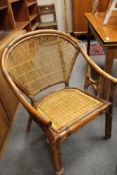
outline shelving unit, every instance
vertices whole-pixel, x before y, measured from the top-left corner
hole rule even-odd
[[[4,154],[4,150],[6,146],[12,126],[13,120],[14,122],[14,117],[15,117],[18,110],[19,103],[18,100],[11,89],[8,84],[4,78],[2,74],[1,67],[0,68],[0,160],[2,157],[3,152]],[[23,30],[12,30],[11,32],[7,32],[7,36],[3,38],[0,42],[0,59],[3,52],[4,48],[6,48],[9,43],[10,42],[14,39],[20,36],[26,32]]]
[[[36,1],[29,1],[27,4],[28,8],[29,7],[36,4]]]
[[[26,5],[26,1],[22,0],[18,0],[17,2],[16,0],[11,2],[11,7],[13,14],[17,30],[18,29],[26,29],[28,31],[32,30],[31,29],[29,19],[28,10]]]
[[[37,6],[37,1],[35,0],[27,0],[27,4],[29,16],[29,18],[31,26],[31,30],[36,30],[34,29],[38,28],[39,24],[39,16]]]
[[[35,0],[0,0],[0,19],[1,17],[0,24],[0,60],[3,51],[6,46],[7,48],[8,43],[14,39],[15,38],[22,35],[23,34],[27,31],[35,30],[38,26],[39,22],[39,17],[37,7],[37,1]],[[4,145],[6,144],[7,138],[9,134],[14,117],[16,114],[18,106],[18,101],[7,83],[4,78],[1,71],[1,66],[0,69],[0,124],[1,122],[0,131],[0,157],[3,149],[4,151]]]
[[[17,2],[22,0],[10,0],[11,3]]]
[[[2,147],[3,143],[3,142],[5,139],[8,132],[9,127],[10,123],[7,117],[1,102],[0,100],[0,112],[3,117],[0,117],[0,122],[2,125],[2,127],[0,127],[0,149]]]
[[[2,16],[2,20],[0,20],[0,41],[5,37],[7,36],[9,32],[11,32],[16,29],[20,30],[25,29],[27,31],[36,30],[34,29],[38,28],[39,20],[39,16],[37,8],[37,0],[0,0],[0,16]]]
[[[8,6],[6,5],[4,5],[0,7],[0,10],[3,10],[8,8]]]
[[[31,22],[31,29],[34,30],[37,28],[38,28],[39,24],[40,23],[36,20],[38,19],[34,20]]]
[[[7,7],[7,0],[1,0],[0,2],[0,6],[2,6],[6,5]]]

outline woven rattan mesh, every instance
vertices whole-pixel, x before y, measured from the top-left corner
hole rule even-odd
[[[41,90],[51,85],[53,85],[57,83],[62,82],[68,79],[70,72],[71,74],[72,64],[73,64],[76,57],[77,50],[76,49],[71,43],[62,38],[57,36],[47,35],[39,36],[38,36],[26,39],[23,41],[19,43],[10,51],[7,61],[7,68],[9,73],[12,77],[18,84],[24,88],[25,92],[30,95],[34,95],[40,91]]]
[[[44,111],[42,112],[45,113],[45,118],[50,119],[48,120],[52,121],[52,128],[56,131],[60,131],[68,127],[72,124],[83,119],[94,112],[95,111],[102,107],[104,107],[104,103],[92,97],[87,95],[80,91],[76,89],[64,89],[53,93],[47,96],[40,102],[38,106],[38,110]]]

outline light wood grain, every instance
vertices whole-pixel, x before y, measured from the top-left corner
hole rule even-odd
[[[27,31],[31,31],[32,29],[31,24],[32,26],[32,19],[33,21],[34,19],[33,24],[39,22],[39,16],[37,8],[37,0],[4,0],[5,1],[0,1],[0,16],[2,16],[2,20],[0,20],[0,40],[2,40],[11,30],[18,29],[25,29]],[[39,28],[37,27],[39,26],[35,25],[36,28],[34,29]],[[31,15],[31,19],[30,17]]]
[[[109,21],[108,25],[104,26],[106,25],[103,25],[104,15],[106,14],[102,13],[97,14],[99,15],[94,15],[90,13],[86,13],[86,17],[90,24],[93,24],[93,27],[96,31],[103,41],[105,43],[109,44],[114,43],[112,44],[117,43],[117,13],[115,14],[113,14],[113,15]]]
[[[1,71],[1,66],[0,69],[0,155],[3,149],[3,146],[6,141],[7,135],[9,134],[10,128],[18,107],[18,101],[16,97],[12,91],[8,84],[4,78]],[[3,51],[7,46],[10,41],[24,33],[26,32],[24,31],[19,31],[15,30],[11,32],[1,41],[0,46],[0,62],[1,60],[1,56]]]
[[[81,33],[79,34],[87,33],[87,24],[86,20],[84,16],[84,13],[88,12],[92,12],[93,2],[93,0],[84,0],[86,1],[80,0],[75,0],[71,1],[73,2],[73,20],[74,32]],[[106,10],[108,6],[108,1],[110,0],[105,0],[103,1],[99,1],[99,11],[106,11]]]

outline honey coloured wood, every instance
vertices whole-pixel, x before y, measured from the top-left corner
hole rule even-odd
[[[8,132],[9,127],[10,123],[8,119],[8,117],[1,102],[1,99],[0,101],[0,115],[1,113],[0,120],[0,152],[1,150],[1,149],[4,143],[4,141]]]
[[[103,25],[104,17],[105,17],[105,13],[99,13],[98,15],[94,15],[90,13],[86,13],[86,18],[88,22],[96,31],[96,32],[101,39],[105,46],[106,44],[109,45],[116,43],[115,44],[117,43],[117,13],[114,13],[108,23],[108,25]]]
[[[97,41],[101,44],[104,49],[105,53],[105,63],[104,68],[105,66],[105,71],[110,74],[112,73],[113,63],[114,59],[116,59],[117,57],[117,37],[116,33],[117,29],[117,22],[116,17],[117,19],[117,14],[113,14],[113,15],[109,21],[108,25],[103,25],[104,15],[103,13],[100,13],[96,16],[90,13],[86,13],[88,14],[85,14],[88,24],[88,37],[87,52],[90,56],[90,47],[91,33],[92,33]],[[107,80],[105,80],[103,90],[103,95],[106,99],[107,93],[107,89],[108,85],[109,85]],[[86,85],[88,81],[89,82],[88,78],[86,76]]]
[[[12,30],[16,29],[19,30],[26,29],[24,30],[29,31],[34,30],[38,28],[39,20],[39,16],[37,6],[37,1],[35,0],[1,0],[0,3],[0,15],[4,19],[0,20],[0,41],[6,37],[11,31]]]
[[[1,66],[0,68],[0,158],[2,158],[2,154],[5,150],[5,147],[8,140],[8,136],[12,127],[13,119],[15,118],[17,111],[19,102],[6,81],[5,80],[3,76],[1,70]],[[11,32],[7,33],[7,35],[0,43],[0,62],[1,60],[1,56],[6,46],[7,48],[8,43],[17,37],[25,33],[25,31],[20,31],[14,30]]]
[[[84,0],[86,1],[80,0],[74,0],[72,1],[73,5],[73,22],[74,32],[76,32],[76,34],[86,34],[87,32],[87,23],[84,15],[87,11],[88,14],[88,12],[92,12],[93,10],[93,2],[95,1],[91,0]],[[98,8],[98,10],[99,12],[106,11],[108,6],[109,0],[107,0],[101,1],[103,0],[99,1]]]

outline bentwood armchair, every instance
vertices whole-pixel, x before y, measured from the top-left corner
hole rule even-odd
[[[86,124],[97,117],[104,113],[106,114],[105,127],[105,138],[111,138],[112,114],[112,104],[114,93],[114,89],[116,85],[117,80],[100,69],[79,46],[79,42],[68,34],[59,31],[51,30],[41,30],[28,33],[18,38],[11,42],[4,52],[2,58],[2,71],[4,76],[8,82],[15,94],[19,100],[25,107],[29,114],[28,129],[30,128],[32,120],[36,122],[41,128],[45,134],[46,140],[47,138],[51,149],[55,171],[57,175],[63,174],[63,167],[61,159],[60,145],[68,136],[77,131]],[[83,90],[81,90],[75,87],[69,87],[69,81],[72,70],[79,53],[81,53],[83,57],[94,70],[100,75],[98,80],[93,81],[93,86],[98,95],[101,88],[101,78],[106,79],[110,82],[110,86],[108,95],[108,99],[104,100]],[[41,91],[60,83],[64,83],[64,88],[54,91],[40,99],[38,99],[38,95]],[[30,104],[27,97],[31,100]]]

